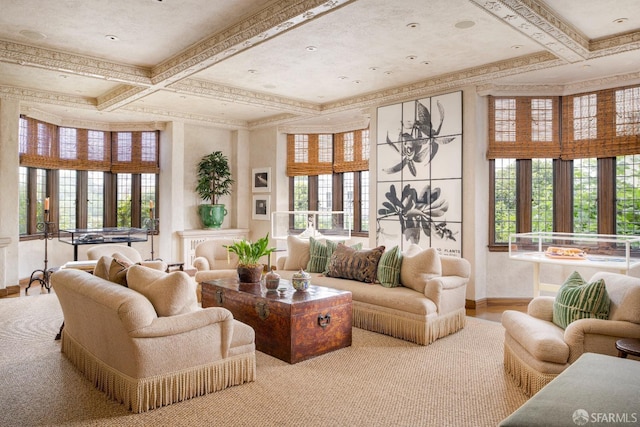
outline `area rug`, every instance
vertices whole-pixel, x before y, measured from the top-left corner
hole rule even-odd
[[[79,374],[60,352],[60,342],[54,340],[63,319],[57,297],[54,293],[0,300],[0,426],[78,425],[87,426],[379,426],[495,426],[527,400],[504,373],[502,364],[503,330],[499,323],[468,317],[465,329],[425,347],[360,329],[353,329],[353,346],[292,365],[262,353],[257,352],[257,381],[141,414],[131,414],[121,405],[108,399]]]

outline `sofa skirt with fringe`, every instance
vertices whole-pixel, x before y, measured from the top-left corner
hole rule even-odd
[[[132,412],[139,413],[224,389],[228,387],[254,381],[256,377],[256,365],[255,352],[242,354],[207,364],[145,378],[132,378],[109,366],[94,356],[63,330],[61,350],[72,364],[98,389],[103,392],[110,398],[123,404]]]
[[[440,315],[424,316],[413,315],[413,317],[408,317],[408,313],[398,314],[397,310],[385,310],[380,307],[356,301],[353,301],[353,326],[359,328],[387,335],[422,345],[427,345],[438,339],[456,332],[464,327],[466,323],[466,312],[464,308]]]

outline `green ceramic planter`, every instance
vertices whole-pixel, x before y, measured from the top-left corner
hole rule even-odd
[[[227,211],[224,204],[201,204],[199,207],[199,212],[202,223],[204,228],[213,229],[218,229],[223,224],[224,218],[227,214]]]

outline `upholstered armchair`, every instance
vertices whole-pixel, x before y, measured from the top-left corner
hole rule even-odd
[[[90,260],[98,260],[103,256],[113,257],[114,254],[120,254],[135,264],[139,264],[144,266],[158,270],[165,271],[167,270],[168,266],[165,262],[160,260],[148,261],[143,260],[142,256],[135,248],[123,245],[115,245],[106,244],[100,245],[93,246],[87,250],[87,258]]]
[[[603,279],[610,302],[608,319],[589,318],[574,320],[564,330],[553,322],[554,297],[543,296],[534,298],[529,304],[527,313],[510,310],[505,311],[502,316],[502,324],[505,328],[504,359],[505,371],[511,376],[527,395],[533,395],[568,367],[584,353],[590,352],[616,356],[617,352],[615,344],[619,338],[640,338],[640,278],[614,273],[601,272],[594,275],[589,282]]]
[[[207,240],[197,245],[195,249],[195,258],[192,265],[196,268],[195,280],[199,283],[206,281],[229,277],[233,278],[237,277],[238,256],[229,252],[224,246],[234,243],[234,239],[213,239]]]

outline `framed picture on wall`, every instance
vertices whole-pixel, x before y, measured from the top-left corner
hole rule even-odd
[[[257,220],[270,220],[270,196],[266,195],[253,195],[252,219]]]
[[[270,192],[271,168],[254,168],[252,171],[252,188],[253,192]]]

